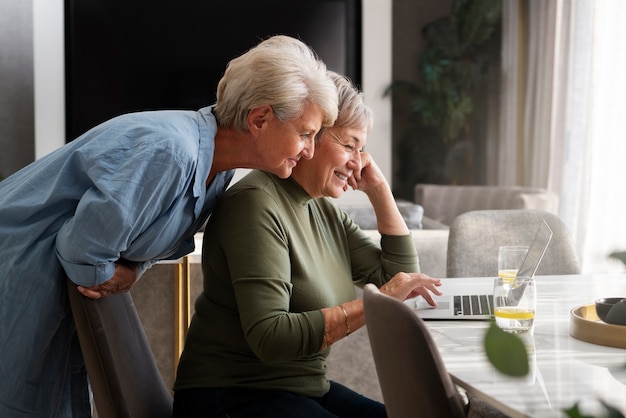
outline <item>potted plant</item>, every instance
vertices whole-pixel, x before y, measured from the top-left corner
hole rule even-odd
[[[418,82],[394,81],[386,90],[385,95],[392,93],[397,101],[406,101],[410,118],[406,135],[400,137],[398,154],[400,159],[396,194],[400,197],[411,198],[413,186],[417,183],[438,183],[471,184],[474,176],[474,153],[476,145],[476,137],[485,124],[477,122],[485,116],[485,93],[488,86],[499,86],[498,80],[491,78],[489,69],[499,62],[499,31],[501,18],[502,0],[455,0],[451,14],[427,24],[421,31],[426,43],[420,57]]]

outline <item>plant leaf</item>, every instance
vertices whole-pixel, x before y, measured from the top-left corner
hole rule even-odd
[[[451,57],[455,58],[460,56],[463,52],[460,48],[460,42],[454,18],[449,17],[444,17],[425,25],[422,31],[424,38],[429,42],[429,46],[433,47],[440,53],[447,57]]]
[[[624,418],[624,415],[617,409],[611,405],[601,400],[600,401],[606,413],[601,415],[602,418]],[[580,411],[578,402],[570,408],[563,410],[567,417],[572,418],[596,418],[596,417],[584,414]]]
[[[622,251],[624,252],[614,252],[609,255],[609,257],[614,258],[621,260],[624,264],[626,267],[626,251]]]
[[[463,49],[465,50],[485,43],[490,37],[501,17],[502,0],[472,0],[465,3],[454,13],[458,20],[459,32],[459,38],[464,41]]]
[[[563,412],[570,418],[594,418],[594,417],[583,415],[579,409],[578,404],[577,402],[575,405],[567,409],[564,409]]]
[[[524,345],[520,338],[514,334],[508,333],[502,330],[493,322],[492,322],[485,336],[484,343],[486,355],[494,367],[503,374],[515,377],[521,377],[526,376],[529,372],[529,365],[528,354]]]

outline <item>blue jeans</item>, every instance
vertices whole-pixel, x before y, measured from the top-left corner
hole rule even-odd
[[[312,398],[284,391],[274,391],[238,388],[206,389],[192,389],[176,391],[174,397],[174,418],[210,418],[242,418],[246,417],[263,418],[291,418],[296,417],[319,418],[387,418],[384,405],[378,402],[365,397],[338,383],[331,381],[329,392],[320,398]]]

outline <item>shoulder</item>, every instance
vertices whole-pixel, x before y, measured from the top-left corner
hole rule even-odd
[[[249,236],[253,231],[262,230],[274,230],[280,227],[285,220],[283,215],[285,211],[284,206],[277,196],[277,192],[271,179],[267,178],[265,173],[253,171],[229,188],[220,198],[209,219],[207,230],[212,231],[221,236],[232,236],[233,234]]]
[[[107,121],[85,134],[92,143],[100,149],[105,149],[112,154],[116,152],[125,153],[129,151],[135,158],[156,161],[164,160],[184,165],[197,160],[200,146],[199,119],[197,112],[191,111],[149,111],[126,114]]]
[[[187,134],[197,132],[200,119],[200,113],[195,111],[173,110],[158,110],[154,111],[148,111],[129,113],[115,117],[97,126],[87,133],[98,134],[106,132],[112,135],[121,135],[132,133],[136,136],[141,136],[153,133],[164,132],[170,133]]]
[[[262,207],[275,206],[278,199],[279,192],[276,184],[268,173],[257,170],[253,170],[236,183],[230,187],[220,200],[220,205],[245,205],[249,208],[253,208],[258,206]]]
[[[146,188],[160,188],[167,185],[163,192],[170,193],[173,187],[178,194],[181,188],[187,188],[196,170],[200,153],[200,141],[197,112],[179,111],[156,111],[131,113],[114,118],[97,126],[72,142],[71,153],[67,160],[76,161],[79,167],[86,167],[91,177],[100,181],[125,179],[125,183],[141,183]]]

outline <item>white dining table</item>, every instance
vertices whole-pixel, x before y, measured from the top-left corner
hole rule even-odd
[[[570,311],[578,306],[593,304],[598,297],[626,297],[626,274],[536,276],[536,284],[538,300],[533,334],[522,338],[529,353],[531,371],[528,376],[521,378],[508,377],[497,371],[487,359],[483,346],[485,333],[489,325],[489,321],[447,320],[426,321],[446,366],[456,384],[513,417],[566,417],[564,410],[578,404],[580,409],[591,414],[599,414],[601,406],[600,401],[604,401],[626,414],[626,349],[594,344],[570,336]],[[458,278],[476,283],[495,280],[491,278]]]

